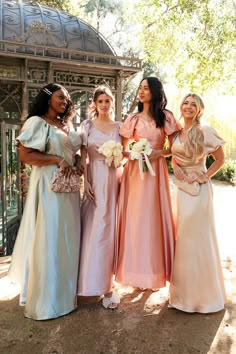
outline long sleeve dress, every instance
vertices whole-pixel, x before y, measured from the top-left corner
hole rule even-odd
[[[94,192],[95,197],[94,201],[89,200],[85,195],[82,203],[81,212],[82,233],[81,234],[81,249],[79,273],[78,286],[78,294],[84,296],[98,296],[111,292],[113,284],[114,264],[115,227],[116,225],[116,208],[119,184],[122,172],[122,167],[116,168],[112,166],[110,167],[106,164],[104,156],[97,151],[100,146],[107,141],[114,140],[121,143],[121,139],[119,133],[120,123],[116,121],[116,126],[110,133],[106,134],[97,129],[93,126],[92,122],[89,118],[81,124],[81,134],[83,141],[83,145],[86,147],[89,159],[88,170],[88,179]]]
[[[214,217],[213,202],[213,193],[211,181],[200,185],[200,192],[197,196],[193,196],[177,188],[175,192],[174,212],[177,232],[176,234],[177,238],[172,279],[170,289],[170,305],[180,310],[188,312],[196,312],[205,313],[216,312],[224,308],[225,298],[225,291],[220,259],[217,242]],[[202,172],[206,171],[205,162],[207,155],[217,150],[224,142],[213,128],[206,126],[202,128],[204,136],[205,151],[203,156],[194,162],[186,156],[184,145],[180,140],[178,134],[174,139],[172,147],[172,154],[178,164],[186,173],[191,172]]]
[[[40,166],[33,166],[30,178],[28,194],[21,223],[13,252],[11,264],[8,275],[11,280],[20,285],[20,304],[25,306],[25,316],[37,320],[51,319],[68,313],[76,308],[76,294],[80,241],[80,197],[80,193],[56,193],[51,191],[51,181],[57,165]],[[72,166],[74,164],[75,154],[81,146],[81,139],[78,133],[71,130],[67,136],[62,130],[48,124],[45,120],[37,115],[27,119],[17,140],[25,147],[32,148],[44,153],[61,156]]]
[[[140,179],[139,169],[137,160],[129,160],[125,167],[122,179],[118,205],[116,259],[116,273],[115,280],[120,283],[130,285],[134,287],[153,288],[157,288],[164,287],[169,280],[171,275],[175,240],[169,184],[167,165],[164,156],[160,158],[150,161],[156,176],[152,176],[149,172],[144,173],[144,179]],[[137,141],[141,138],[146,138],[151,144],[152,148],[160,150],[163,149],[166,137],[179,130],[179,125],[171,113],[166,110],[166,120],[164,128],[157,128],[154,121],[148,122],[142,118],[142,115],[132,115],[127,118],[120,130],[120,135],[128,139]]]

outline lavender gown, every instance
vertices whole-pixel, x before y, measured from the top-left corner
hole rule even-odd
[[[122,142],[119,133],[120,123],[116,121],[116,126],[109,134],[105,134],[93,127],[92,121],[88,119],[81,124],[81,134],[84,146],[86,146],[89,158],[88,173],[88,178],[94,192],[95,198],[94,202],[85,197],[82,203],[81,217],[82,237],[81,255],[79,271],[78,288],[78,294],[85,296],[97,296],[105,294],[111,291],[113,280],[114,256],[115,228],[116,218],[116,207],[118,192],[119,182],[123,168],[108,167],[104,160],[104,156],[98,153],[97,150],[103,143],[109,140],[114,140],[117,142]]]

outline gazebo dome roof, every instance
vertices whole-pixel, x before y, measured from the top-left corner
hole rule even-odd
[[[116,54],[110,45],[102,35],[94,28],[77,17],[68,14],[55,8],[51,8],[29,0],[0,0],[0,40],[23,42],[28,44],[69,49],[69,50],[112,55]]]

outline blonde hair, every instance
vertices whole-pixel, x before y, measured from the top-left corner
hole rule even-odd
[[[192,120],[192,124],[189,130],[188,131],[186,139],[185,144],[184,144],[187,157],[193,158],[195,160],[203,155],[204,151],[204,136],[201,128],[200,119],[202,117],[204,110],[204,104],[201,98],[201,97],[196,94],[194,94],[188,93],[184,98],[181,103],[180,107],[181,109],[185,101],[188,97],[192,97],[194,100],[197,108],[197,112],[195,116]]]
[[[111,98],[113,106],[114,106],[114,101],[115,103],[114,97],[109,87],[105,85],[100,85],[94,90],[92,103],[89,106],[88,111],[88,115],[90,119],[94,118],[98,116],[98,113],[96,107],[96,102],[99,96],[103,94],[105,94]]]

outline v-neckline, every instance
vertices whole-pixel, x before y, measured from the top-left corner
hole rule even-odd
[[[178,136],[180,144],[184,144],[185,142],[186,141],[181,141],[180,134]]]
[[[115,131],[117,128],[116,124],[115,127],[108,133],[106,133],[102,131],[97,128],[92,124],[92,128],[93,128],[102,134],[107,136],[111,135],[111,133]]]

